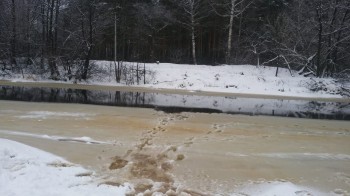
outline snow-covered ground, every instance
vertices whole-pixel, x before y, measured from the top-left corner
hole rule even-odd
[[[126,86],[126,85],[150,88],[163,89],[177,89],[193,91],[226,92],[227,93],[279,96],[323,98],[340,98],[339,92],[342,86],[331,78],[312,78],[303,76],[294,71],[291,74],[288,69],[283,68],[279,68],[278,75],[276,78],[276,67],[270,67],[247,65],[224,65],[218,66],[196,65],[174,64],[167,63],[153,64],[144,64],[148,74],[146,77],[146,84],[143,84],[143,79],[142,77],[137,85],[136,79],[127,83],[124,81],[120,84],[115,83],[114,68],[110,61],[94,61],[94,65],[98,72],[91,78],[86,81],[87,84],[103,85],[110,86]],[[0,79],[11,80],[15,82],[53,82],[48,80],[46,76],[40,76],[29,74],[24,74],[24,79],[21,74]],[[136,63],[124,63],[125,66],[136,68]],[[140,64],[139,70],[143,69],[143,64]],[[69,84],[75,81],[68,81]]]
[[[168,88],[205,91],[252,94],[273,95],[287,96],[308,97],[335,97],[328,92],[337,89],[336,83],[331,79],[322,79],[327,85],[330,91],[324,92],[321,91],[316,93],[312,92],[308,89],[312,82],[311,78],[306,78],[293,72],[294,77],[291,76],[288,69],[279,69],[278,76],[275,77],[276,67],[258,67],[250,65],[233,65],[216,66],[192,65],[158,64],[160,65],[150,65],[149,68],[155,70],[156,74],[154,82],[146,86],[157,88]]]
[[[75,195],[99,195],[103,196],[114,195],[125,195],[133,192],[133,186],[130,184],[125,184],[121,186],[111,186],[102,184],[98,184],[97,180],[93,176],[93,172],[87,170],[77,165],[72,164],[61,158],[54,155],[26,145],[6,139],[0,139],[0,195],[4,196],[17,195],[32,195],[39,196],[58,195],[62,196]],[[311,188],[299,186],[289,182],[272,181],[274,182],[250,182],[243,186],[233,190],[232,196],[249,195],[273,196],[315,195],[328,195]],[[160,192],[158,195],[162,195]]]

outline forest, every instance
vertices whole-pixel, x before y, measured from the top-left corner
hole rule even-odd
[[[248,64],[260,66],[274,66],[292,69],[307,76],[326,77],[337,77],[349,73],[350,63],[350,1],[346,0],[36,0],[0,0],[0,74],[4,75],[15,72],[20,72],[29,67],[37,73],[48,73],[51,79],[59,80],[62,70],[69,73],[74,72],[74,76],[86,81],[93,66],[92,60],[108,60],[116,62],[119,72],[119,63],[124,61],[153,63],[160,62],[215,65],[226,64]]]

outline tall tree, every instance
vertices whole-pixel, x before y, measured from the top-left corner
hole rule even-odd
[[[96,6],[94,0],[88,0],[87,16],[88,20],[88,38],[86,38],[86,34],[84,26],[84,22],[82,22],[82,28],[83,38],[84,38],[87,50],[81,78],[84,80],[88,79],[87,78],[90,62],[92,52],[94,45],[93,35],[94,27],[94,22],[95,6]]]
[[[59,16],[60,2],[60,0],[46,0],[46,2],[42,1],[41,9],[42,19],[42,26],[43,39],[45,44],[45,48],[43,50],[43,56],[47,58],[48,60],[48,64],[50,72],[50,77],[55,80],[58,80],[60,75],[57,65],[57,56],[56,51],[57,53],[56,47],[57,45],[55,37],[57,37],[57,32],[58,28],[57,28]]]
[[[186,28],[189,30],[191,39],[191,49],[193,64],[197,64],[196,49],[196,28],[201,25],[200,24],[203,19],[208,16],[208,6],[207,1],[203,0],[175,0],[178,4],[180,7],[180,17],[178,17],[178,21]]]
[[[150,3],[142,2],[144,3],[139,3],[133,4],[137,11],[137,15],[138,23],[140,24],[139,28],[143,28],[142,29],[143,36],[147,36],[150,49],[148,57],[152,63],[153,62],[160,57],[155,57],[155,49],[157,40],[159,33],[173,23],[173,18],[171,13],[161,2],[157,1],[151,1]]]
[[[233,27],[234,23],[234,19],[240,16],[242,16],[243,13],[251,3],[252,1],[246,3],[246,0],[210,0],[210,4],[216,14],[224,18],[228,18],[228,24],[224,24],[226,25],[228,30],[227,33],[227,45],[225,57],[225,61],[227,64],[230,63],[231,59],[232,45]],[[241,25],[239,25],[239,32],[241,32]]]
[[[16,8],[16,2],[15,0],[11,0],[11,16],[12,28],[11,45],[11,51],[10,60],[11,64],[17,66],[16,58],[17,54],[17,47],[16,49],[17,41],[17,25]]]

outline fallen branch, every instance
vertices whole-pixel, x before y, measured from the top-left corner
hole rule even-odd
[[[290,73],[292,77],[294,77],[293,72],[292,74],[291,68],[287,60],[283,55],[279,55],[279,57],[283,58],[285,61],[288,67]]]
[[[342,86],[341,89],[343,97],[344,95],[350,97],[350,89],[347,88]]]

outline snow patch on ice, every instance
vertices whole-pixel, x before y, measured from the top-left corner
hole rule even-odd
[[[231,195],[234,196],[243,196],[249,195],[253,196],[257,195],[262,196],[313,196],[311,195],[323,196],[330,195],[330,193],[323,193],[314,189],[306,187],[296,185],[290,182],[283,182],[273,181],[273,182],[251,183],[245,185],[240,188],[239,188]]]
[[[272,158],[289,159],[301,159],[305,160],[310,159],[331,160],[350,160],[350,155],[346,154],[338,154],[320,153],[263,153],[261,154],[257,154],[257,156],[260,156]]]
[[[315,160],[333,160],[346,161],[350,160],[350,155],[346,154],[340,154],[320,153],[253,153],[249,154],[235,153],[234,153],[229,152],[224,154],[228,156],[239,157],[265,157],[277,159],[288,159]]]
[[[79,174],[88,172],[87,170],[79,166],[72,164],[61,158],[51,154],[29,146],[16,142],[4,139],[0,139],[0,195],[4,196],[15,195],[34,195],[38,196],[55,195],[79,195],[90,196],[99,195],[124,195],[132,189],[128,183],[118,187],[119,186],[98,185],[93,176],[79,176]]]
[[[22,115],[18,116],[18,118],[25,119],[47,119],[67,117],[72,117],[78,119],[83,119],[87,120],[91,119],[89,118],[96,115],[92,114],[69,112],[59,112],[41,111],[32,111]]]
[[[2,134],[13,135],[30,137],[44,139],[59,141],[70,142],[79,142],[89,144],[112,144],[109,142],[95,140],[89,137],[84,136],[82,137],[71,137],[53,136],[45,135],[41,134],[37,134],[21,132],[14,131],[0,130],[1,135]]]

